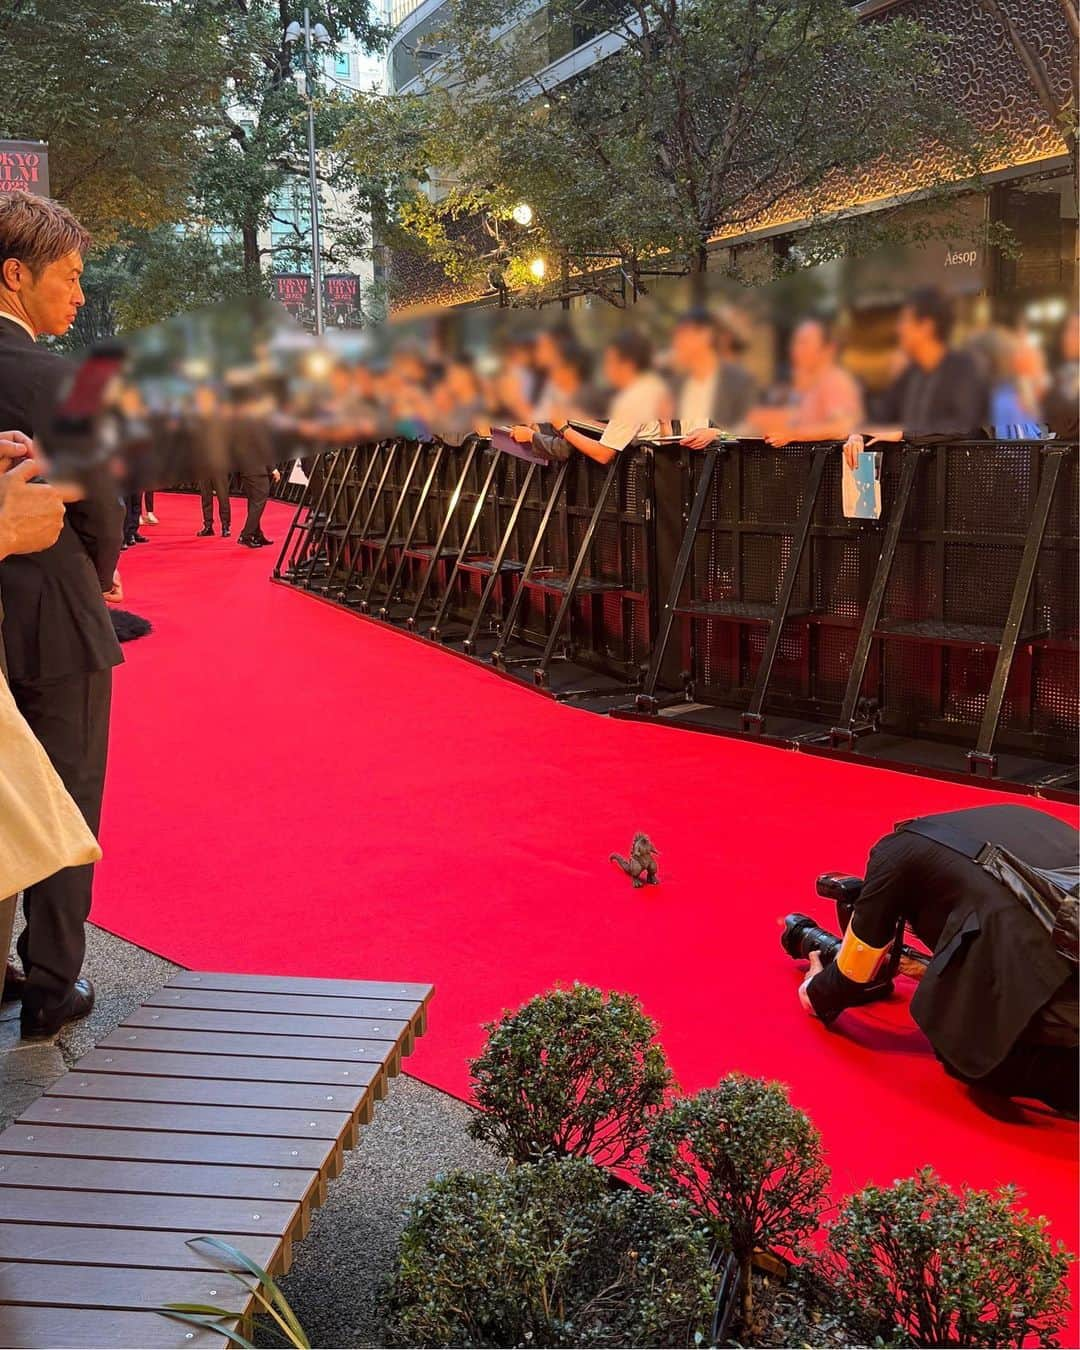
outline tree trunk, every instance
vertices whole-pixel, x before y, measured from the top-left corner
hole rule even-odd
[[[748,1336],[753,1334],[755,1320],[754,1316],[752,1274],[752,1256],[740,1261],[741,1328],[744,1335]]]
[[[699,243],[696,248],[692,261],[690,276],[690,286],[692,305],[697,306],[704,305],[707,299],[706,275],[708,260],[708,253],[707,244]]]
[[[244,271],[249,290],[254,291],[258,289],[261,281],[261,275],[260,254],[258,240],[258,227],[253,223],[243,223],[242,229],[243,261]]]

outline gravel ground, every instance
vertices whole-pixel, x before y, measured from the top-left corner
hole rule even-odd
[[[468,1137],[469,1106],[404,1075],[392,1081],[388,1098],[377,1106],[374,1122],[362,1131],[358,1147],[347,1156],[342,1176],[330,1183],[327,1203],[314,1213],[310,1234],[295,1247],[294,1266],[281,1285],[315,1347],[362,1347],[382,1344],[377,1295],[392,1273],[398,1237],[409,1201],[438,1175],[455,1168],[493,1170],[502,1164]],[[56,1042],[67,1064],[87,1051],[178,967],[90,924],[85,973],[96,984],[96,1006],[90,1018],[66,1030]],[[22,1099],[11,1113],[8,1101],[0,1102],[0,1127],[29,1102]]]

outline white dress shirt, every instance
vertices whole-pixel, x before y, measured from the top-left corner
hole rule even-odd
[[[680,425],[680,433],[684,436],[696,430],[709,428],[716,397],[716,388],[719,370],[718,366],[708,375],[703,378],[687,378],[683,384],[679,394],[678,414]]]
[[[36,336],[32,329],[23,319],[8,312],[0,310],[0,317],[9,321],[19,326],[30,336],[32,340],[36,341]]]

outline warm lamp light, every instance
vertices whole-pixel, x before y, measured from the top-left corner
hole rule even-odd
[[[530,273],[535,280],[543,280],[546,274],[546,263],[543,257],[536,257],[530,262],[529,267]]]
[[[527,227],[532,224],[534,217],[534,213],[532,207],[527,203],[521,202],[513,209],[512,216],[515,222],[522,227]]]

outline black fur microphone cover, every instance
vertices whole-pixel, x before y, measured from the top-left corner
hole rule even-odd
[[[122,643],[140,638],[152,632],[152,624],[147,619],[122,609],[109,608],[110,614],[115,632],[118,639]]]

